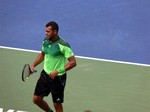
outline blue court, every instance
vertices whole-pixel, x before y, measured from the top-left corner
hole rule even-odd
[[[32,103],[32,97],[34,88],[40,72],[42,69],[42,64],[37,67],[38,71],[35,76],[32,77],[29,82],[25,83],[21,82],[21,72],[22,68],[25,63],[32,63],[41,49],[42,41],[45,36],[45,24],[49,21],[53,20],[59,23],[60,29],[59,33],[62,38],[69,42],[77,58],[78,66],[74,69],[68,72],[68,80],[66,89],[64,106],[65,112],[82,112],[87,109],[91,110],[93,112],[149,112],[150,108],[150,84],[149,80],[150,70],[149,65],[150,67],[150,31],[149,33],[150,25],[150,1],[148,0],[101,0],[78,0],[74,1],[68,0],[56,0],[52,1],[46,0],[34,0],[30,1],[16,0],[7,0],[9,1],[2,0],[0,4],[0,60],[0,80],[0,112],[41,112],[41,110]],[[52,105],[50,96],[46,100]]]

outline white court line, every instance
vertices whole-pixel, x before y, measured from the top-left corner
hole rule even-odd
[[[122,61],[110,60],[106,59],[102,59],[89,57],[79,56],[75,56],[75,57],[84,59],[95,60],[100,61],[111,62],[116,63],[127,64],[134,65],[145,66],[150,67],[150,65],[148,64],[135,63]],[[16,50],[21,51],[32,52],[36,53],[40,53],[40,51],[32,50],[26,49],[16,48],[12,47],[0,46],[0,48],[7,49]]]

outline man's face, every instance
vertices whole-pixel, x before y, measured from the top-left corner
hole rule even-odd
[[[46,27],[45,32],[46,36],[50,39],[52,39],[54,37],[55,31],[51,28],[53,27],[50,26]]]

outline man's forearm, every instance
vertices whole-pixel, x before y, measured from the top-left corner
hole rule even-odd
[[[50,73],[50,76],[53,80],[55,76],[59,73],[61,73],[69,70],[73,68],[77,65],[76,62],[76,60],[74,56],[73,56],[68,59],[69,61],[65,66],[64,68],[61,68]]]
[[[66,64],[64,69],[66,70],[64,71],[67,71],[71,69],[77,65],[76,62],[75,57],[74,56],[70,58],[68,63]]]
[[[34,67],[35,67],[39,64],[44,60],[44,54],[45,53],[41,52],[38,57],[37,57],[32,65]]]

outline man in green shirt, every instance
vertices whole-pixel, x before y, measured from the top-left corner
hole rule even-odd
[[[33,72],[35,67],[43,61],[44,61],[44,68],[41,74],[36,86],[33,98],[33,102],[46,112],[53,112],[49,106],[43,99],[44,97],[49,95],[51,92],[54,106],[56,112],[63,112],[63,107],[62,105],[64,97],[64,91],[66,80],[66,72],[76,66],[76,60],[69,44],[61,38],[59,37],[58,32],[59,28],[57,23],[53,21],[52,21],[48,23],[47,22],[45,30],[46,36],[46,37],[43,41],[42,50],[38,57],[35,59],[34,63],[30,67],[32,72]],[[68,59],[68,63],[67,61]]]

